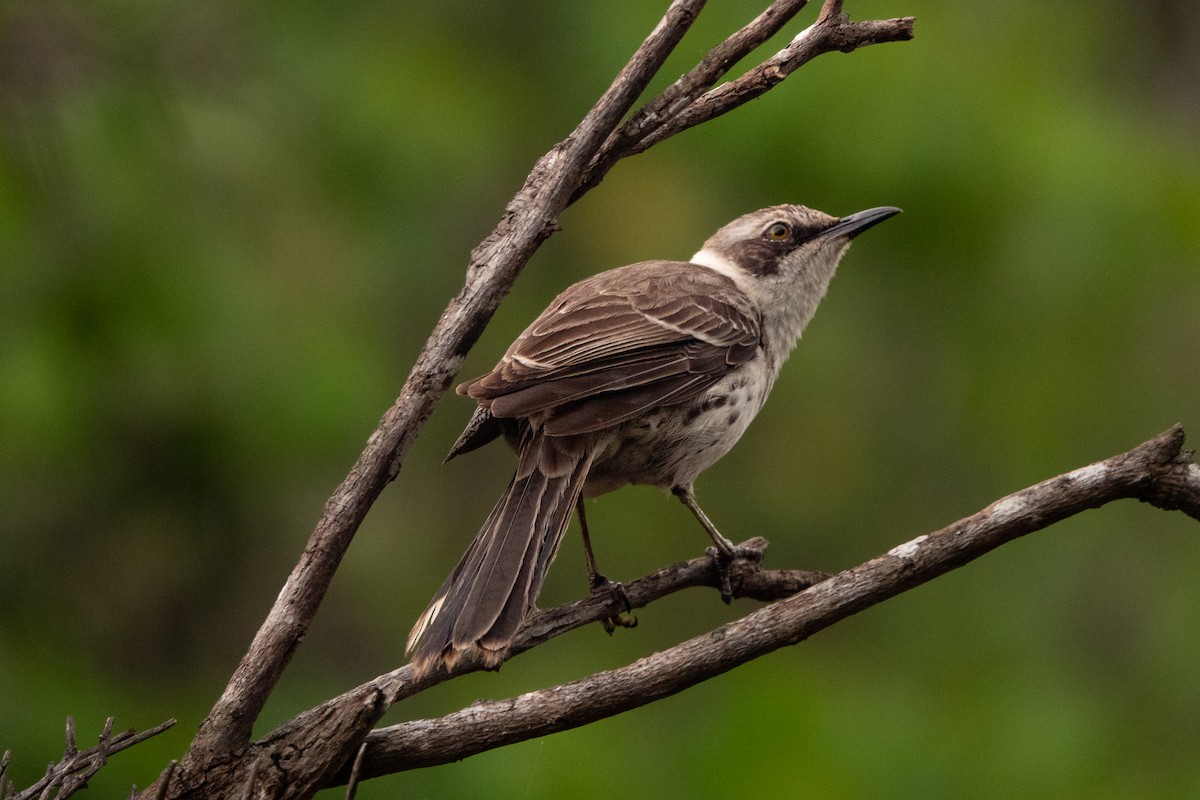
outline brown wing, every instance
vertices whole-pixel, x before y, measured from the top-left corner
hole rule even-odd
[[[460,386],[459,393],[471,395],[496,418],[516,418],[546,412],[544,431],[551,436],[584,433],[611,426],[654,406],[684,402],[700,393],[721,377],[756,354],[761,330],[754,306],[728,277],[691,263],[658,261],[640,263],[594,276],[567,289],[521,334],[492,372]]]

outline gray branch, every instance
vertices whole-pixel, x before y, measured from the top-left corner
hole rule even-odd
[[[780,648],[799,643],[836,622],[963,565],[1012,540],[1079,513],[1119,499],[1134,498],[1166,510],[1179,510],[1200,521],[1200,468],[1183,449],[1184,431],[1176,426],[1132,450],[1058,476],[997,500],[976,514],[895,547],[884,554],[711,631],[619,669],[598,673],[585,679],[503,700],[479,702],[439,719],[413,721],[373,731],[367,738],[359,769],[359,778],[452,762],[491,749],[583,725],[662,699]]]
[[[464,658],[450,673],[439,672],[415,681],[408,665],[391,671],[292,719],[258,742],[258,746],[273,749],[300,747],[339,716],[339,709],[354,707],[368,697],[381,697],[391,705],[447,680],[482,669],[479,665]],[[607,618],[625,608],[606,596],[593,596],[538,613],[523,626],[511,648],[510,658],[557,637]],[[688,588],[705,586],[719,589],[720,581],[712,557],[702,556],[666,567],[626,584],[624,588],[632,609],[642,608],[657,600]],[[733,584],[742,598],[771,601],[790,596],[830,577],[827,573],[797,570],[761,569],[758,560],[739,559],[733,566]],[[757,537],[740,545],[761,555],[766,546],[766,540]]]
[[[848,52],[872,44],[908,40],[913,37],[914,18],[910,17],[854,23],[843,11],[841,0],[826,0],[816,22],[796,36],[788,46],[735,80],[715,88],[711,88],[730,68],[781,30],[788,21],[807,4],[807,0],[776,0],[754,20],[708,52],[696,66],[642,108],[609,137],[594,158],[577,192],[577,197],[599,183],[616,160],[643,152],[666,138],[721,115],[768,91],[804,64],[821,54],[836,51]]]
[[[755,559],[738,562],[740,595],[775,602],[726,625],[624,667],[507,700],[483,702],[436,720],[418,720],[370,732],[356,749],[352,767],[345,764],[321,786],[345,783],[353,770],[355,782],[398,771],[446,763],[501,746],[590,723],[666,697],[782,647],[796,644],[842,619],[961,566],[1006,543],[1088,509],[1132,497],[1165,510],[1179,510],[1200,521],[1200,468],[1184,448],[1184,431],[1178,425],[1130,451],[1050,479],[1003,498],[970,517],[892,548],[889,552],[837,575],[784,570],[764,570]],[[409,667],[399,668],[295,718],[252,746],[258,764],[271,753],[286,753],[305,761],[315,741],[347,727],[343,720],[365,706],[395,703],[440,682],[479,668],[463,662],[449,675],[436,675],[413,681]],[[606,600],[591,598],[540,613],[527,623],[513,649],[514,656],[559,635],[600,620],[617,610]],[[718,586],[711,558],[703,557],[665,567],[626,586],[631,603],[636,609],[676,591],[695,586]],[[761,553],[766,541],[756,539],[744,544]]]

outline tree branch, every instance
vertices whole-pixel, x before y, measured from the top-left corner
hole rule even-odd
[[[933,533],[920,536],[861,565],[837,574],[798,594],[755,611],[742,618],[619,669],[598,673],[585,679],[503,700],[479,702],[439,719],[408,722],[371,732],[359,771],[359,779],[409,769],[446,763],[509,744],[577,727],[662,699],[784,646],[795,645],[836,622],[963,565],[1012,540],[1089,509],[1123,498],[1135,498],[1164,509],[1177,509],[1200,521],[1200,468],[1182,448],[1184,431],[1178,425],[1128,452],[1058,476],[1002,498],[981,511]]]
[[[493,748],[585,724],[677,692],[783,646],[795,644],[839,620],[962,565],[1008,541],[1084,510],[1130,496],[1164,509],[1179,509],[1200,521],[1200,469],[1183,450],[1184,433],[1178,425],[1129,452],[1053,478],[1002,499],[964,520],[896,547],[881,557],[831,577],[821,573],[760,569],[755,560],[738,562],[741,595],[765,599],[790,598],[750,613],[746,617],[623,668],[509,700],[481,703],[437,720],[419,720],[371,732],[357,752],[358,779],[456,760]],[[370,697],[384,697],[389,705],[479,666],[462,662],[452,673],[429,676],[414,682],[408,666],[392,671],[288,722],[253,746],[258,754],[286,753],[304,761],[322,732],[337,728],[340,717]],[[619,609],[608,599],[593,597],[540,613],[523,628],[511,654],[516,655],[561,634],[602,619]],[[664,568],[626,586],[632,607],[640,608],[661,597],[690,586],[718,586],[711,558],[701,557]],[[348,766],[330,776],[328,786],[348,780]],[[742,545],[761,552],[766,542],[757,538]]]
[[[710,51],[696,66],[641,109],[607,139],[583,178],[577,196],[598,184],[616,160],[643,152],[663,140],[734,109],[768,91],[800,67],[820,54],[835,51],[848,52],[872,44],[913,39],[914,17],[853,23],[842,11],[842,3],[828,0],[815,23],[797,35],[787,47],[735,80],[707,92],[732,66],[775,34],[806,4],[806,0],[778,0],[753,21]]]
[[[850,52],[860,47],[878,43],[911,39],[913,18],[906,18],[855,23],[840,11],[826,15],[830,6],[840,6],[840,3],[827,3],[826,9],[816,23],[799,34],[784,48],[758,66],[732,81],[706,92],[673,118],[633,144],[626,155],[639,153],[668,137],[721,115],[763,94],[816,56],[833,51]]]
[[[109,756],[133,746],[165,731],[175,724],[174,718],[140,733],[132,729],[112,734],[113,717],[107,718],[97,745],[81,752],[76,743],[74,718],[68,715],[66,722],[64,755],[58,762],[51,762],[42,778],[27,788],[18,792],[13,791],[11,784],[5,789],[5,777],[11,756],[10,751],[5,751],[0,761],[0,798],[7,800],[31,800],[35,798],[66,798],[87,786],[88,780],[106,764]]]
[[[272,748],[303,748],[314,732],[322,729],[338,716],[341,708],[355,706],[364,695],[381,694],[390,705],[447,680],[482,669],[481,665],[463,658],[450,673],[438,672],[414,681],[408,665],[391,671],[292,719],[259,741],[258,745]],[[556,637],[597,622],[626,609],[612,599],[600,594],[539,612],[523,626],[511,648],[510,657],[538,646]],[[705,586],[719,588],[720,580],[712,558],[706,555],[668,566],[624,585],[632,609],[642,608],[657,600],[688,588]],[[763,570],[757,561],[741,559],[733,565],[732,581],[742,598],[770,601],[789,596],[829,578],[827,573],[797,570]],[[767,540],[757,537],[739,546],[762,553]]]

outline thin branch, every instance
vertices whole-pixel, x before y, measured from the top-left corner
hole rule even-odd
[[[354,800],[356,794],[359,781],[361,768],[368,744],[365,740],[359,747],[353,763],[347,783],[347,787],[345,795],[345,800]]]
[[[842,572],[794,596],[752,612],[742,618],[622,668],[596,674],[584,679],[505,700],[480,702],[436,720],[417,720],[374,731],[367,739],[371,746],[359,771],[362,778],[455,761],[497,747],[581,726],[667,697],[777,649],[800,642],[840,620],[963,565],[1009,541],[1083,511],[1122,498],[1136,498],[1164,509],[1178,509],[1200,521],[1200,469],[1182,449],[1185,434],[1178,425],[1130,451],[1053,478],[1000,499],[981,511],[936,532],[917,537],[860,566]]]
[[[776,0],[752,21],[709,51],[700,62],[640,109],[617,130],[610,135],[594,159],[577,192],[578,197],[595,186],[617,160],[631,152],[632,146],[688,106],[738,62],[776,33],[807,4],[807,0]]]
[[[852,23],[842,12],[823,13],[816,23],[803,31],[778,53],[736,79],[707,92],[671,119],[630,146],[625,155],[639,153],[669,137],[721,115],[765,93],[818,55],[835,51],[847,52],[874,44],[912,39],[913,33],[913,17]]]
[[[78,753],[78,748],[76,743],[75,728],[75,723],[72,715],[66,716],[65,731],[65,741],[64,758],[74,758]],[[111,717],[107,717],[105,725],[105,732],[109,732],[113,721]],[[104,741],[105,737],[102,733],[101,741]]]
[[[380,693],[390,705],[447,680],[482,669],[477,663],[462,659],[451,673],[439,672],[414,681],[408,665],[391,671],[294,718],[258,741],[258,745],[274,749],[294,748],[301,749],[339,715],[339,709],[355,705],[365,693]],[[626,607],[603,595],[589,597],[539,612],[523,626],[511,648],[510,657],[529,650],[557,637],[607,618]],[[643,608],[655,601],[688,588],[701,587],[718,588],[720,580],[711,557],[706,555],[670,565],[623,585],[632,609]],[[733,566],[732,580],[740,598],[771,601],[792,595],[831,577],[827,572],[761,568],[757,562],[740,558]],[[739,548],[763,552],[767,540],[757,537],[740,544]]]
[[[155,794],[153,800],[165,800],[167,787],[170,785],[170,781],[178,764],[178,760],[171,760],[167,766],[160,775],[158,782],[158,789]]]
[[[841,2],[826,2],[816,22],[796,36],[787,47],[737,79],[706,92],[734,64],[775,34],[805,3],[798,0],[778,0],[749,24],[712,50],[692,69],[639,111],[611,135],[590,165],[577,192],[578,196],[597,185],[618,159],[641,153],[667,138],[723,114],[763,94],[816,56],[833,51],[850,52],[857,48],[885,42],[909,40],[913,37],[914,18],[910,17],[854,23],[841,11]]]
[[[76,745],[75,724],[72,717],[68,717],[66,724],[64,755],[59,761],[50,763],[44,776],[34,784],[19,792],[4,794],[5,800],[31,800],[35,798],[65,798],[85,787],[88,780],[106,764],[108,756],[126,749],[161,733],[176,724],[174,718],[141,733],[131,729],[116,734],[112,733],[113,717],[107,719],[97,745],[87,750],[80,751]],[[0,761],[0,788],[2,785],[9,762],[8,751]]]

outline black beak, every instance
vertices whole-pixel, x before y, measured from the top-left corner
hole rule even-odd
[[[861,211],[847,216],[840,219],[820,234],[822,237],[839,236],[849,239],[902,211],[896,207],[884,206]]]

